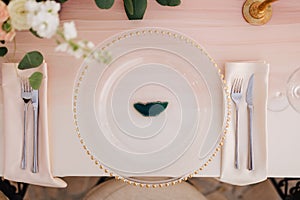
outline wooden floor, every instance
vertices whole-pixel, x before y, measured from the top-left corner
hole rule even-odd
[[[204,194],[208,200],[280,200],[280,198],[277,194],[276,191],[270,181],[268,180],[261,183],[243,187],[230,185],[228,184],[222,183],[215,179],[211,178],[193,178],[188,181],[193,185],[200,191]],[[48,188],[36,186],[29,186],[28,190],[25,197],[26,200],[32,200],[30,199],[41,200],[78,200],[82,199],[89,190],[94,187],[97,182],[100,178],[88,177],[69,177],[63,179],[68,183],[68,187],[64,189]]]

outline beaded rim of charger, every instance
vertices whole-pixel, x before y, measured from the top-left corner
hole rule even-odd
[[[136,30],[130,31],[122,34],[117,38],[112,40],[103,47],[101,49],[104,51],[108,47],[117,42],[127,38],[127,37],[138,36],[146,34],[159,34],[174,38],[179,39],[195,47],[200,50],[203,54],[207,56],[217,70],[220,78],[223,84],[223,88],[225,93],[225,97],[224,100],[226,101],[225,112],[225,117],[222,134],[219,142],[214,150],[212,154],[206,161],[206,162],[197,169],[190,173],[186,175],[179,178],[175,178],[170,180],[167,180],[162,183],[146,183],[142,181],[138,181],[133,179],[120,176],[111,171],[107,167],[100,163],[86,145],[83,138],[81,136],[80,131],[78,125],[76,105],[77,107],[77,98],[79,91],[80,85],[88,69],[88,65],[84,66],[75,85],[73,93],[73,114],[74,124],[76,128],[75,130],[81,144],[86,153],[98,168],[102,170],[111,177],[115,177],[116,180],[120,180],[130,185],[148,188],[157,188],[166,187],[180,183],[187,180],[189,178],[191,178],[200,173],[203,169],[209,165],[221,150],[225,140],[231,118],[230,117],[231,113],[230,92],[221,70],[216,63],[201,46],[194,41],[187,37],[178,33],[172,31],[159,29],[155,29],[149,28],[150,29]]]

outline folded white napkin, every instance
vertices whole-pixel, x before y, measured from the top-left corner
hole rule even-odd
[[[63,180],[52,176],[49,149],[49,142],[47,114],[47,66],[45,62],[42,66],[36,69],[24,70],[17,70],[17,63],[3,63],[2,68],[3,105],[3,116],[4,148],[4,177],[9,180],[51,187],[66,187],[67,185]],[[33,148],[33,113],[31,104],[28,108],[27,123],[28,121],[27,130],[27,156],[26,154],[27,164],[25,170],[21,169],[22,142],[23,140],[23,109],[24,103],[21,97],[21,93],[20,80],[17,74],[24,76],[28,76],[35,71],[39,71],[43,73],[43,80],[39,92],[39,126],[38,145],[39,173],[31,173],[32,166]]]
[[[246,185],[256,183],[265,180],[267,177],[267,122],[266,118],[267,116],[267,97],[268,83],[269,65],[263,62],[239,62],[234,63],[226,63],[225,68],[225,76],[229,88],[231,88],[234,77],[243,77],[243,89],[242,87],[243,97],[241,101],[239,110],[240,114],[239,133],[239,157],[240,169],[235,169],[234,165],[235,145],[235,107],[232,102],[232,107],[230,127],[226,137],[222,151],[221,173],[220,180],[221,181],[236,185]],[[254,86],[253,103],[254,107],[253,116],[253,139],[254,161],[254,171],[249,171],[247,167],[248,157],[248,117],[246,99],[245,100],[249,77],[254,73]]]

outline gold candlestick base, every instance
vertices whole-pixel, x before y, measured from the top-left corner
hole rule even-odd
[[[272,15],[272,11],[271,2],[277,1],[275,0],[246,0],[246,1],[243,6],[243,16],[247,22],[253,25],[261,25],[265,24],[270,20]]]

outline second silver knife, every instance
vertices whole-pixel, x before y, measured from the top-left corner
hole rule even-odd
[[[39,107],[39,91],[37,90],[33,90],[32,93],[32,101],[33,111],[34,121],[34,125],[33,146],[33,164],[32,171],[33,173],[37,173],[39,171],[38,164],[38,122],[39,116],[38,118],[39,112],[38,113]]]
[[[254,108],[253,103],[253,92],[254,78],[254,74],[252,74],[249,79],[248,84],[246,96],[246,100],[248,111],[249,130],[248,139],[248,169],[250,170],[254,170],[254,161],[253,142],[253,112]]]

